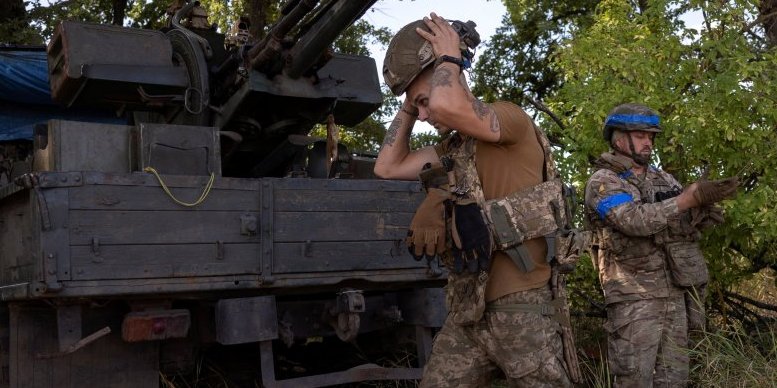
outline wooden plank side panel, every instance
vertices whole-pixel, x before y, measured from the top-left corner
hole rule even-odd
[[[279,243],[275,245],[275,259],[273,265],[273,274],[354,271],[371,271],[426,268],[426,261],[415,261],[409,254],[404,243],[396,243],[392,241],[367,241],[363,242],[339,242]]]
[[[326,242],[401,240],[407,236],[407,229],[413,215],[412,213],[364,212],[276,212],[274,223],[275,229],[274,242],[305,242],[309,241]]]
[[[306,190],[276,190],[275,197],[275,211],[317,211],[346,212],[363,211],[403,212],[414,211],[423,199],[423,195],[417,192],[379,191],[349,191],[345,190],[313,192]]]
[[[33,228],[36,224],[33,219],[35,212],[33,212],[30,203],[32,199],[30,192],[26,190],[16,193],[12,196],[4,198],[0,201],[0,272],[0,285],[12,285],[33,280],[34,269],[33,256],[35,239]]]
[[[215,243],[219,241],[226,243],[259,243],[259,236],[241,234],[241,216],[252,216],[258,218],[259,214],[236,211],[201,211],[188,209],[180,211],[95,211],[73,210],[70,216],[70,233],[71,245],[94,245],[96,240],[99,245],[177,244]]]
[[[98,252],[87,246],[75,246],[71,248],[71,261],[73,269],[73,280],[94,280],[210,276],[240,274],[261,274],[259,259],[260,244],[224,244],[220,247],[215,244],[149,245],[114,245],[100,247]]]
[[[107,185],[88,185],[71,190],[70,208],[81,210],[145,210],[150,209],[162,211],[215,211],[255,211],[259,209],[259,194],[255,191],[218,189],[214,188],[210,191],[204,202],[193,209],[186,208],[176,203],[158,186],[138,186],[129,188],[125,186]],[[171,191],[176,198],[184,202],[194,202],[201,194],[204,187],[197,186],[182,188],[171,188]]]

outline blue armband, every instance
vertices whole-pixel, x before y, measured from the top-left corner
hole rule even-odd
[[[597,207],[597,211],[601,219],[605,219],[608,212],[612,209],[625,203],[634,201],[632,195],[625,193],[619,193],[608,196],[604,198],[598,203]]]

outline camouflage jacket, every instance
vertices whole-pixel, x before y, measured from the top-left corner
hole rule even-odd
[[[604,153],[596,163],[598,169],[587,182],[585,193],[586,220],[595,232],[595,244],[599,247],[594,252],[594,259],[607,304],[628,300],[667,297],[673,287],[663,245],[668,240],[697,241],[699,232],[690,225],[688,212],[679,212],[676,197],[682,192],[682,187],[670,174],[650,166],[643,177],[636,176],[632,171],[629,159],[613,153]]]

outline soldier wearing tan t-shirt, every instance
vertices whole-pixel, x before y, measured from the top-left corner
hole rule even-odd
[[[552,300],[549,287],[550,269],[546,259],[546,242],[541,237],[522,241],[522,267],[505,252],[494,248],[494,239],[482,215],[482,204],[538,185],[544,181],[545,154],[532,121],[520,107],[508,102],[484,103],[475,98],[468,89],[461,70],[472,59],[464,45],[474,50],[472,35],[460,36],[446,20],[432,13],[431,17],[411,23],[401,29],[389,45],[383,68],[384,78],[395,95],[406,94],[405,100],[387,132],[375,166],[375,175],[388,179],[417,179],[422,171],[447,170],[448,179],[425,185],[427,193],[410,226],[409,247],[415,256],[438,256],[449,271],[446,299],[449,315],[435,340],[421,383],[421,387],[486,387],[501,370],[511,386],[564,387],[572,385],[563,366],[559,323],[543,313]],[[410,134],[416,119],[434,125],[440,134],[452,134],[438,146],[410,150]]]
[[[500,137],[498,142],[476,141],[475,159],[478,173],[486,200],[504,197],[512,193],[541,183],[544,160],[544,154],[535,134],[531,118],[519,107],[509,102],[496,102],[487,106],[494,111],[500,125]],[[497,298],[514,292],[528,290],[546,285],[550,277],[550,267],[545,258],[547,250],[546,243],[542,237],[524,242],[536,267],[532,272],[521,272],[504,252],[496,251],[492,259],[489,280],[486,290],[486,301],[489,302]],[[444,155],[448,140],[434,148],[439,156]]]

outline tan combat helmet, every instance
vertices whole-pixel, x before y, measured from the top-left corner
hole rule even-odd
[[[431,43],[423,38],[416,32],[416,28],[421,28],[426,31],[430,31],[422,20],[416,20],[401,28],[398,33],[394,36],[389,44],[383,64],[383,77],[393,94],[398,96],[404,93],[411,82],[426,68],[435,62],[435,57]]]
[[[409,85],[424,69],[433,64],[436,58],[431,43],[416,33],[416,28],[421,28],[426,31],[431,31],[422,20],[417,20],[401,28],[398,33],[394,36],[389,44],[383,64],[383,75],[385,81],[393,93],[398,96],[404,93]],[[474,51],[480,42],[480,37],[475,28],[476,24],[471,21],[464,22],[457,20],[450,20],[451,25],[460,37],[460,49],[463,62],[463,68],[469,68],[474,55]]]

